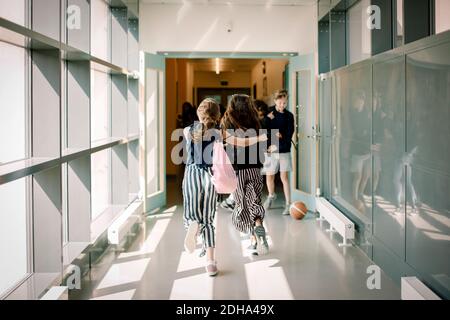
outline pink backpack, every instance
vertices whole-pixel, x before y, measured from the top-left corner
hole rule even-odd
[[[213,148],[213,163],[212,168],[213,174],[212,181],[218,194],[228,194],[232,193],[236,190],[237,186],[237,177],[229,158],[223,146],[222,142],[215,142]]]

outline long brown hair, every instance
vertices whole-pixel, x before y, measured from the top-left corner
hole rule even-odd
[[[241,94],[236,94],[232,96],[221,122],[222,131],[231,128],[236,129],[240,129],[244,130],[251,129],[259,130],[261,126],[258,116],[257,110],[254,103],[252,98],[247,95]]]
[[[220,108],[216,101],[210,98],[207,98],[202,101],[197,109],[197,114],[201,124],[201,127],[195,127],[192,133],[192,138],[195,142],[199,142],[203,140],[203,137],[206,131],[211,129],[215,127],[218,123],[220,118]],[[201,128],[201,130],[197,129]]]

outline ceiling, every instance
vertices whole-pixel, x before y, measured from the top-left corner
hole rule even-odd
[[[219,61],[219,68],[220,72],[236,72],[251,71],[255,65],[256,66],[260,59],[224,59],[220,58]],[[188,61],[194,67],[194,71],[216,72],[216,59],[192,59]]]
[[[285,6],[288,5],[309,5],[317,3],[317,0],[141,0],[141,2],[151,4],[181,4],[185,3],[202,4],[218,4],[227,5],[231,4],[236,5],[281,5]]]

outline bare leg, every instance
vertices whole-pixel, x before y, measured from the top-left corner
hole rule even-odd
[[[207,261],[215,261],[215,248],[213,247],[208,247],[206,250],[206,257]]]
[[[275,175],[269,174],[266,175],[266,180],[268,191],[270,196],[275,194]]]
[[[288,172],[280,172],[280,175],[283,186],[283,188],[285,196],[286,204],[290,204],[291,200],[290,192],[289,179]]]

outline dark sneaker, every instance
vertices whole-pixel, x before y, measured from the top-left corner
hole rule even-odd
[[[205,269],[206,269],[206,273],[210,276],[216,276],[218,272],[217,265],[218,264],[214,261],[209,261],[206,266]]]
[[[262,225],[260,226],[256,226],[254,230],[254,232],[256,239],[256,252],[260,255],[264,255],[268,253],[269,249],[269,248],[264,227]]]
[[[256,242],[252,244],[249,245],[251,246],[248,246],[247,250],[253,255],[258,255],[257,250],[257,244]]]
[[[196,221],[192,221],[189,226],[186,234],[184,242],[184,246],[185,250],[189,253],[193,253],[195,251],[197,242],[198,224]]]

